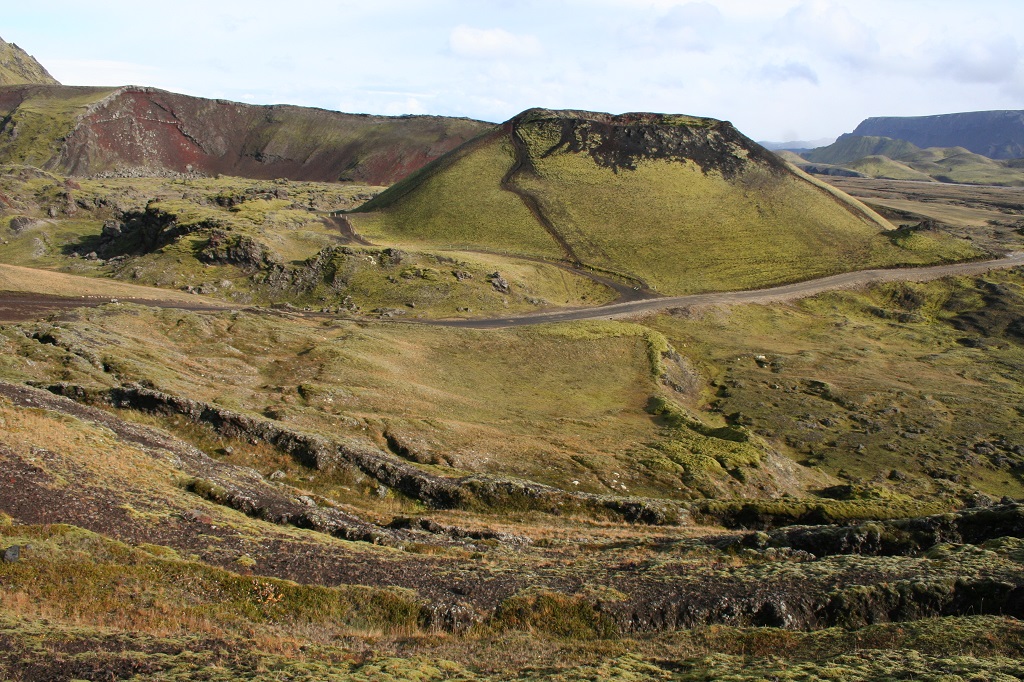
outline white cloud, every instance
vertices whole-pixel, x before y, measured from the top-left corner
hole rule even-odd
[[[459,24],[452,30],[449,39],[449,46],[453,54],[461,57],[490,59],[513,58],[525,58],[539,56],[543,51],[541,43],[535,36],[514,34],[502,29],[481,29]]]
[[[154,67],[129,62],[105,60],[84,60],[48,59],[44,65],[54,78],[66,85],[154,85],[159,70]]]
[[[770,37],[780,45],[808,50],[820,58],[839,62],[852,67],[864,68],[877,62],[880,46],[875,29],[864,22],[839,3],[827,0],[808,0],[787,13],[776,25]]]
[[[338,101],[332,106],[337,110],[352,113],[368,113],[388,115],[429,114],[436,114],[436,110],[431,110],[424,100],[432,100],[434,95],[427,93],[412,93],[405,91],[368,88],[363,88],[349,92],[344,100]]]
[[[934,74],[942,76],[948,76],[965,83],[999,83],[1012,80],[1024,60],[1016,40],[1008,35],[983,42],[974,41],[956,46],[947,46],[939,52],[940,56],[935,64]]]
[[[760,77],[769,81],[777,82],[803,80],[815,85],[819,85],[819,78],[816,72],[808,65],[797,61],[788,61],[781,64],[765,64],[758,72]]]
[[[413,96],[398,100],[394,100],[386,104],[382,112],[387,115],[397,115],[420,114],[428,113],[422,102]]]
[[[675,46],[683,49],[704,52],[709,51],[720,42],[721,30],[724,26],[724,17],[717,7],[707,2],[692,2],[681,5],[674,6],[655,23],[655,32],[664,40],[671,41]]]

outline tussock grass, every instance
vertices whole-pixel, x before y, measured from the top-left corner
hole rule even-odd
[[[705,404],[759,436],[810,470],[820,470],[852,482],[900,494],[888,503],[908,514],[906,495],[935,494],[953,504],[978,489],[996,498],[1024,494],[1018,470],[1016,449],[1024,440],[1015,406],[1020,400],[1019,380],[1024,352],[1006,316],[1021,307],[1020,276],[1013,273],[995,273],[979,279],[953,279],[922,284],[900,283],[877,285],[864,292],[832,292],[786,306],[743,306],[681,318],[664,315],[648,322],[705,369],[717,392]]]
[[[0,611],[32,619],[48,618],[65,625],[111,628],[159,637],[202,634],[211,637],[241,637],[260,630],[259,642],[281,646],[297,632],[316,635],[321,644],[340,636],[383,634],[408,634],[417,631],[421,605],[406,592],[354,586],[324,587],[298,584],[285,580],[234,573],[197,562],[180,559],[172,549],[151,545],[133,547],[70,525],[0,527],[5,543],[27,546],[25,559],[15,564],[0,564],[0,572],[6,589],[0,595]]]

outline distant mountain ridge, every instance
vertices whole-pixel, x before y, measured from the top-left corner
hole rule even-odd
[[[874,117],[866,119],[851,133],[856,136],[886,137],[908,141],[922,148],[933,147],[963,147],[972,152],[994,159],[1008,159],[1024,157],[1024,110],[998,110],[911,117]]]
[[[0,38],[0,85],[38,84],[59,85],[58,81],[51,76],[47,71],[37,60],[15,44],[9,43]]]
[[[756,142],[770,151],[797,151],[813,149],[830,145],[836,141],[836,137],[830,137],[813,140],[770,141],[760,140]]]

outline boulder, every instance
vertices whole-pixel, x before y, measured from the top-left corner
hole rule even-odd
[[[501,293],[505,293],[506,294],[510,292],[510,286],[508,281],[498,272],[494,272],[488,276],[493,288]]]

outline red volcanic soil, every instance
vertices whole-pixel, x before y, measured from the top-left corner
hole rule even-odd
[[[59,153],[46,166],[69,175],[92,175],[105,172],[137,172],[142,175],[171,172],[233,175],[258,179],[282,178],[315,181],[349,181],[380,186],[393,183],[476,135],[493,128],[492,124],[469,119],[432,116],[393,117],[350,114],[286,105],[260,106],[192,97],[149,88],[125,87],[91,105],[62,142]],[[35,97],[81,97],[83,88],[39,87],[1,89],[0,100],[3,109],[11,110]]]

